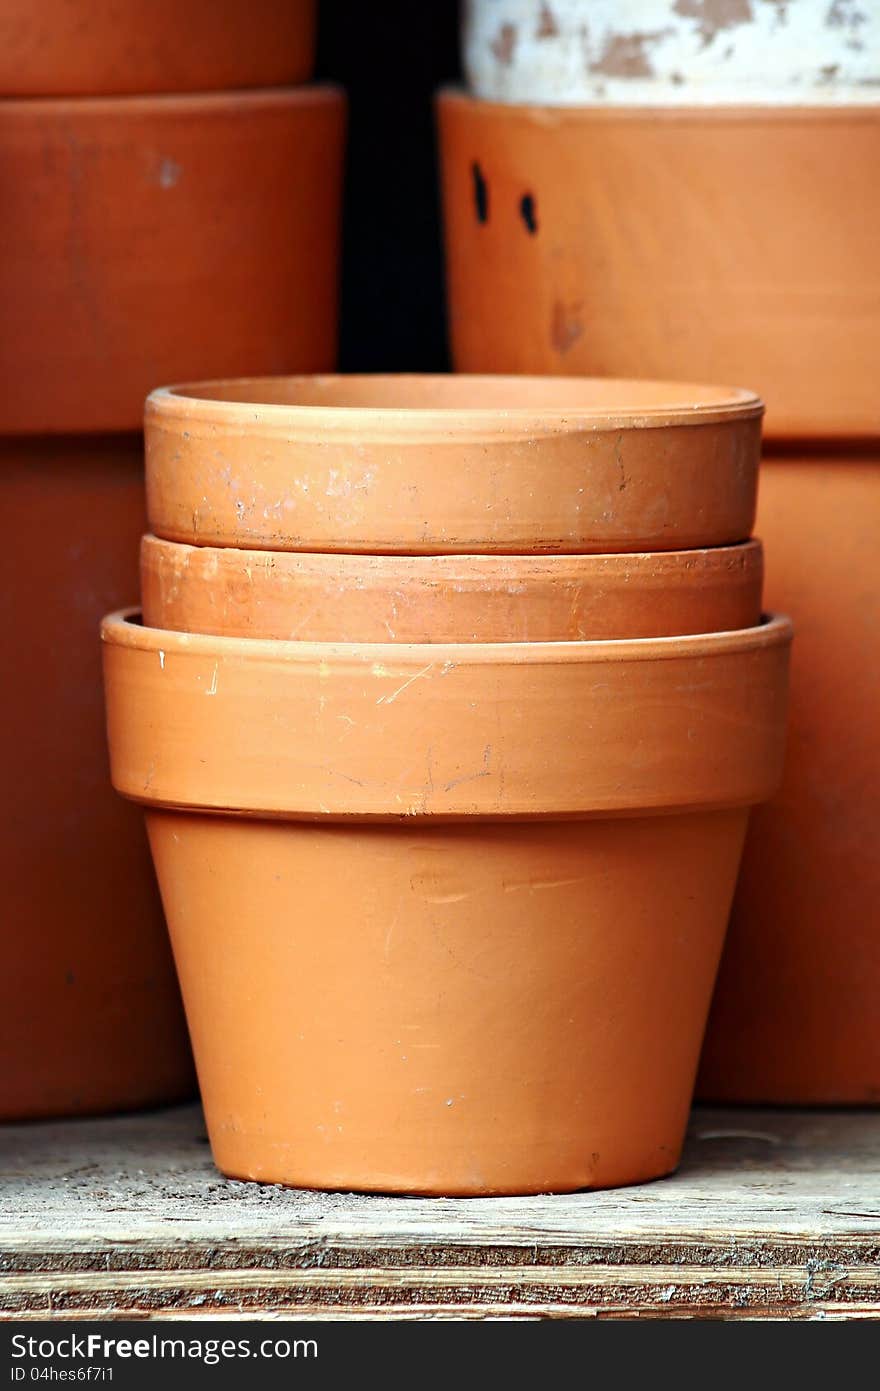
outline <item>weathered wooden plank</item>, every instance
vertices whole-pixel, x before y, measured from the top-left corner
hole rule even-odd
[[[683,1166],[670,1180],[612,1192],[525,1199],[442,1200],[308,1193],[225,1181],[212,1168],[199,1112],[193,1107],[147,1115],[5,1128],[0,1134],[0,1175],[4,1196],[0,1223],[0,1309],[8,1317],[90,1314],[117,1317],[186,1315],[433,1317],[627,1316],[880,1317],[880,1112],[695,1112]]]

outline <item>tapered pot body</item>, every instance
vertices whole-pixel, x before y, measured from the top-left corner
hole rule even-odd
[[[438,100],[450,324],[454,362],[459,371],[585,373],[743,382],[759,388],[768,406],[764,433],[772,438],[858,436],[877,430],[876,347],[880,334],[880,185],[862,174],[880,163],[880,104],[846,107],[582,108],[513,107],[446,92]]]
[[[880,901],[880,747],[877,736],[880,684],[877,636],[880,625],[880,456],[838,454],[829,457],[771,458],[762,467],[759,529],[767,544],[767,586],[770,603],[785,602],[796,624],[789,743],[783,788],[771,802],[754,813],[702,1064],[699,1088],[705,1099],[753,1103],[864,1104],[880,1101],[880,939],[877,932],[877,906]]]
[[[80,96],[193,92],[282,85],[306,81],[313,69],[316,25],[316,0],[172,0],[68,0],[3,0],[4,41],[0,54],[0,93],[3,97]]]
[[[272,378],[200,383],[152,392],[145,411],[148,514],[152,531],[161,538],[190,544],[278,551],[421,554],[596,552],[685,549],[742,542],[752,533],[760,443],[762,403],[751,391],[683,383],[454,376]]]
[[[475,1195],[569,1190],[639,1181],[669,1172],[678,1161],[699,1047],[750,804],[775,787],[781,766],[788,626],[782,620],[736,634],[605,643],[483,644],[325,644],[208,637],[140,627],[118,616],[103,625],[105,676],[114,783],[144,805],[193,1037],[212,1148],[219,1167],[232,1176],[313,1187]]]
[[[0,300],[4,307],[4,331],[0,340],[0,372],[5,384],[0,420],[3,433],[139,430],[145,396],[158,380],[247,370],[324,370],[333,366],[336,340],[337,258],[345,99],[333,88],[309,87],[237,94],[4,102],[0,107],[0,199],[4,212],[4,254],[0,261]]]
[[[694,551],[572,556],[380,556],[252,551],[189,546],[146,535],[141,546],[141,592],[144,620],[149,626],[238,637],[353,642],[541,641],[663,636],[753,627],[761,617],[762,551],[758,542]]]
[[[4,966],[0,976],[0,1119],[86,1113],[170,1102],[193,1094],[194,1078],[176,980],[141,818],[115,796],[109,782],[99,656],[94,638],[104,605],[137,584],[136,547],[143,520],[141,439],[0,442],[0,495],[6,527],[0,613],[6,655],[3,688],[2,755],[9,791],[0,848]]]

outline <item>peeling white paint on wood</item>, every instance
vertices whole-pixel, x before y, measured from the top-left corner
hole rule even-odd
[[[740,103],[880,103],[880,0],[465,0],[463,15],[463,55],[468,88],[478,97],[506,102],[564,105],[594,104],[657,105]]]

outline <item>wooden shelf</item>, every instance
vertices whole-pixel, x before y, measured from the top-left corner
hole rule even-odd
[[[203,1314],[256,1317],[513,1317],[518,1316],[880,1318],[880,1111],[696,1110],[683,1165],[673,1178],[627,1190],[525,1199],[444,1200],[321,1194],[226,1181],[213,1169],[199,1109],[182,1107],[137,1116],[0,1127],[0,1317],[167,1317]]]

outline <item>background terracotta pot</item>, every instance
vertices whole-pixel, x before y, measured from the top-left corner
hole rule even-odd
[[[761,615],[762,554],[759,542],[694,551],[582,556],[374,556],[291,553],[193,547],[146,536],[141,545],[141,592],[144,620],[148,626],[238,637],[350,642],[538,641],[661,636],[737,629],[757,625]]]
[[[4,331],[0,341],[0,371],[5,387],[0,410],[0,432],[114,431],[140,428],[144,395],[160,381],[202,373],[323,369],[334,365],[336,338],[338,232],[344,127],[344,97],[332,88],[309,87],[257,93],[67,101],[7,101],[0,104],[0,197],[4,221],[4,254],[0,261],[0,300],[4,307]]]
[[[258,379],[195,384],[151,393],[145,412],[148,514],[152,531],[165,540],[269,550],[428,553],[674,550],[737,542],[752,534],[762,406],[751,392],[678,383],[531,378],[468,378],[443,375]]]
[[[305,81],[312,73],[315,46],[316,0],[134,0],[35,0],[3,0],[4,41],[0,51],[0,96],[109,95],[131,93],[181,92],[281,85]]]
[[[862,174],[880,163],[880,106],[851,108],[561,109],[504,106],[446,92],[439,99],[450,326],[455,365],[459,370],[663,376],[746,382],[758,386],[768,405],[765,435],[823,437],[874,433],[877,427],[876,346],[880,338],[880,185]]]
[[[212,1147],[219,1166],[229,1175],[308,1186],[471,1194],[563,1190],[638,1181],[670,1171],[678,1162],[696,1060],[750,803],[772,791],[781,770],[788,626],[783,620],[736,634],[609,644],[335,645],[239,640],[145,629],[116,616],[103,625],[110,748],[116,788],[150,806],[150,834],[192,1030]],[[197,808],[259,814],[205,816]]]
[[[797,0],[797,4],[667,0],[465,0],[462,19],[464,64],[470,90],[482,99],[569,105],[590,103],[655,104],[741,102],[874,101],[880,72],[880,10],[875,6],[825,0]]]
[[[876,733],[880,708],[880,551],[880,451],[871,456],[843,455],[771,459],[762,466],[759,529],[767,544],[767,589],[770,602],[789,605],[796,625],[789,744],[783,790],[756,814],[749,838],[698,1084],[703,1098],[722,1101],[810,1104],[880,1102],[880,942],[876,921],[880,896],[880,744]]]
[[[136,585],[136,545],[144,521],[140,437],[0,443],[0,500],[6,522],[4,583],[0,588],[0,616],[6,661],[0,734],[8,811],[0,844],[0,877],[2,881],[3,967],[0,977],[0,1119],[127,1108],[176,1100],[193,1094],[194,1078],[172,960],[141,819],[114,796],[109,780],[96,627],[103,609]]]

